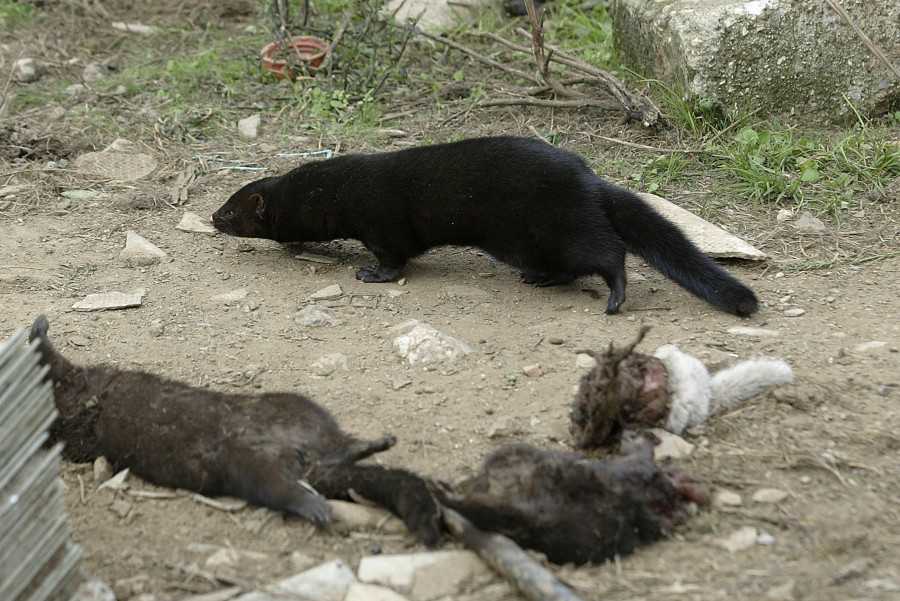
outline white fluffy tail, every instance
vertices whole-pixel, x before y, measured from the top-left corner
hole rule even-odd
[[[713,375],[711,382],[712,389],[710,415],[717,414],[732,409],[744,401],[774,386],[792,382],[793,378],[792,368],[784,361],[776,359],[750,359],[736,364],[720,371]]]

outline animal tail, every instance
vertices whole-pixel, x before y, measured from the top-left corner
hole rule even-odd
[[[710,409],[710,414],[717,414],[731,409],[746,400],[774,386],[792,382],[793,378],[792,368],[786,362],[776,359],[764,358],[746,360],[724,369],[713,375],[710,384],[712,392],[712,405]]]
[[[681,230],[633,193],[624,189],[603,190],[610,222],[625,242],[627,250],[642,257],[662,273],[695,295],[722,310],[740,316],[746,316],[758,311],[757,298],[752,290],[724,270],[687,238]]]
[[[32,325],[29,335],[29,345],[36,347],[40,355],[40,364],[50,366],[50,370],[47,377],[54,378],[54,374],[60,374],[72,369],[71,363],[59,354],[50,342],[47,336],[49,328],[49,322],[46,316],[42,314],[36,318]]]
[[[335,464],[322,464],[315,466],[307,476],[308,482],[325,497],[349,500],[349,490],[352,489],[361,496],[389,510],[403,521],[409,531],[428,547],[434,547],[440,539],[442,528],[440,507],[423,479],[406,470],[385,468],[377,465],[361,465],[350,462],[342,462]]]

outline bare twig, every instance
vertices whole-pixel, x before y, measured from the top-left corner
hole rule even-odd
[[[530,601],[581,601],[580,597],[527,554],[515,543],[503,535],[481,531],[464,517],[450,508],[442,507],[444,522],[453,535],[479,554],[491,567],[507,579]]]
[[[534,0],[524,0],[531,26],[532,48],[532,54],[534,58],[539,72],[546,85],[550,87],[552,91],[561,96],[566,97],[582,98],[587,96],[580,92],[570,90],[564,86],[550,73],[549,66],[553,53],[545,55],[545,49],[543,39],[543,28],[545,9],[542,5],[539,11],[535,6]]]
[[[619,139],[606,137],[598,134],[593,134],[598,138],[609,142],[631,147],[659,153],[669,154],[673,153],[696,154],[708,154],[708,151],[700,149],[682,149],[662,148],[641,144]]]
[[[573,108],[594,107],[612,110],[622,108],[618,102],[607,99],[599,99],[587,97],[583,98],[563,100],[554,100],[529,97],[520,98],[484,100],[480,102],[480,106],[509,106],[514,105],[537,106],[564,108]]]
[[[869,38],[867,34],[861,30],[842,6],[840,6],[836,0],[825,0],[832,8],[836,12],[848,23],[858,36],[875,56],[883,62],[894,74],[900,80],[900,71],[892,63],[876,43]]]
[[[432,40],[439,42],[464,53],[488,65],[538,84],[542,83],[533,76],[533,75],[512,67],[507,66],[444,37],[438,36],[421,30],[420,35]]]

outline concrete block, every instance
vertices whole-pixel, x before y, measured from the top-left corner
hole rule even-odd
[[[698,98],[718,98],[728,111],[737,107],[762,109],[761,114],[792,114],[809,119],[837,120],[853,115],[844,95],[863,114],[886,112],[891,102],[900,99],[900,81],[863,43],[849,25],[823,0],[615,0],[613,10],[615,44],[626,65],[644,75],[665,81]],[[895,0],[841,0],[841,4],[860,28],[883,50],[896,66],[900,61],[900,36],[896,35],[900,16],[900,3]]]

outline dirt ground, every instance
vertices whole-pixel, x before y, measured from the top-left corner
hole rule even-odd
[[[0,338],[46,312],[56,344],[74,363],[113,363],[227,391],[290,390],[307,394],[331,410],[346,430],[366,438],[394,434],[399,444],[375,460],[450,481],[473,472],[485,454],[505,443],[526,442],[547,449],[569,449],[568,410],[581,371],[575,367],[576,351],[630,341],[642,325],[652,325],[641,351],[672,342],[715,369],[743,358],[766,355],[787,360],[795,370],[797,384],[766,393],[684,435],[697,449],[677,464],[712,491],[725,488],[742,496],[740,507],[706,509],[665,539],[613,564],[551,568],[585,599],[816,599],[900,599],[900,302],[900,258],[797,272],[778,267],[794,261],[867,256],[897,250],[898,199],[867,203],[815,234],[800,233],[768,207],[729,206],[734,199],[718,197],[722,209],[704,214],[769,254],[768,262],[725,265],[757,292],[763,307],[747,320],[713,310],[632,256],[628,262],[628,299],[619,316],[604,315],[606,288],[600,278],[584,278],[569,286],[538,290],[521,283],[515,270],[472,248],[439,248],[413,261],[405,271],[405,286],[360,284],[353,274],[372,257],[354,241],[306,245],[305,250],[337,259],[332,265],[297,260],[299,249],[268,242],[182,232],[174,228],[186,210],[208,217],[233,191],[259,174],[227,170],[202,173],[182,207],[162,203],[186,160],[209,154],[254,160],[279,173],[298,160],[273,155],[326,148],[348,151],[401,148],[432,138],[489,133],[525,133],[550,121],[570,148],[590,156],[624,152],[620,146],[601,145],[589,132],[624,138],[641,136],[612,115],[551,113],[542,109],[501,108],[470,114],[437,131],[430,116],[414,116],[388,124],[406,133],[377,144],[325,135],[298,139],[264,116],[259,140],[217,139],[187,148],[137,140],[161,165],[141,182],[117,182],[84,175],[71,167],[74,155],[108,145],[113,138],[84,138],[75,117],[49,118],[55,105],[3,117],[1,125],[42,150],[22,159],[2,158],[0,186],[21,185],[21,192],[0,202]],[[250,507],[231,512],[201,504],[184,491],[162,499],[97,489],[92,466],[64,462],[61,470],[73,539],[84,547],[86,571],[117,587],[120,601],[142,593],[161,601],[213,590],[230,581],[246,587],[282,578],[332,558],[341,558],[354,568],[365,554],[423,551],[411,536],[333,528],[318,530],[301,520]],[[473,352],[456,364],[430,371],[408,365],[392,351],[393,327],[415,318],[469,343]],[[71,306],[89,293],[146,289],[142,306],[118,311],[78,313]],[[336,320],[331,326],[303,328],[294,318],[312,293],[338,283],[345,296],[322,307]],[[156,266],[129,268],[118,258],[128,230],[136,231],[169,254]],[[214,582],[192,573],[220,548],[254,551]],[[474,581],[453,600],[492,600],[520,598],[500,577]],[[739,552],[724,551],[720,543],[746,525],[758,529],[758,543]],[[313,375],[310,365],[328,353],[346,354],[348,368],[325,377]],[[28,41],[4,37],[2,79]],[[690,190],[666,196],[695,211],[703,207],[708,191]],[[788,497],[778,504],[754,503],[750,497],[761,488],[780,488]],[[60,193],[74,188],[98,191],[91,199],[66,199]],[[770,330],[769,336],[728,333],[737,325]],[[244,299],[228,304],[213,297],[242,288]],[[132,478],[132,490],[167,492]],[[521,368],[539,363],[543,376],[527,377]],[[129,137],[131,121],[121,118],[121,137]]]

